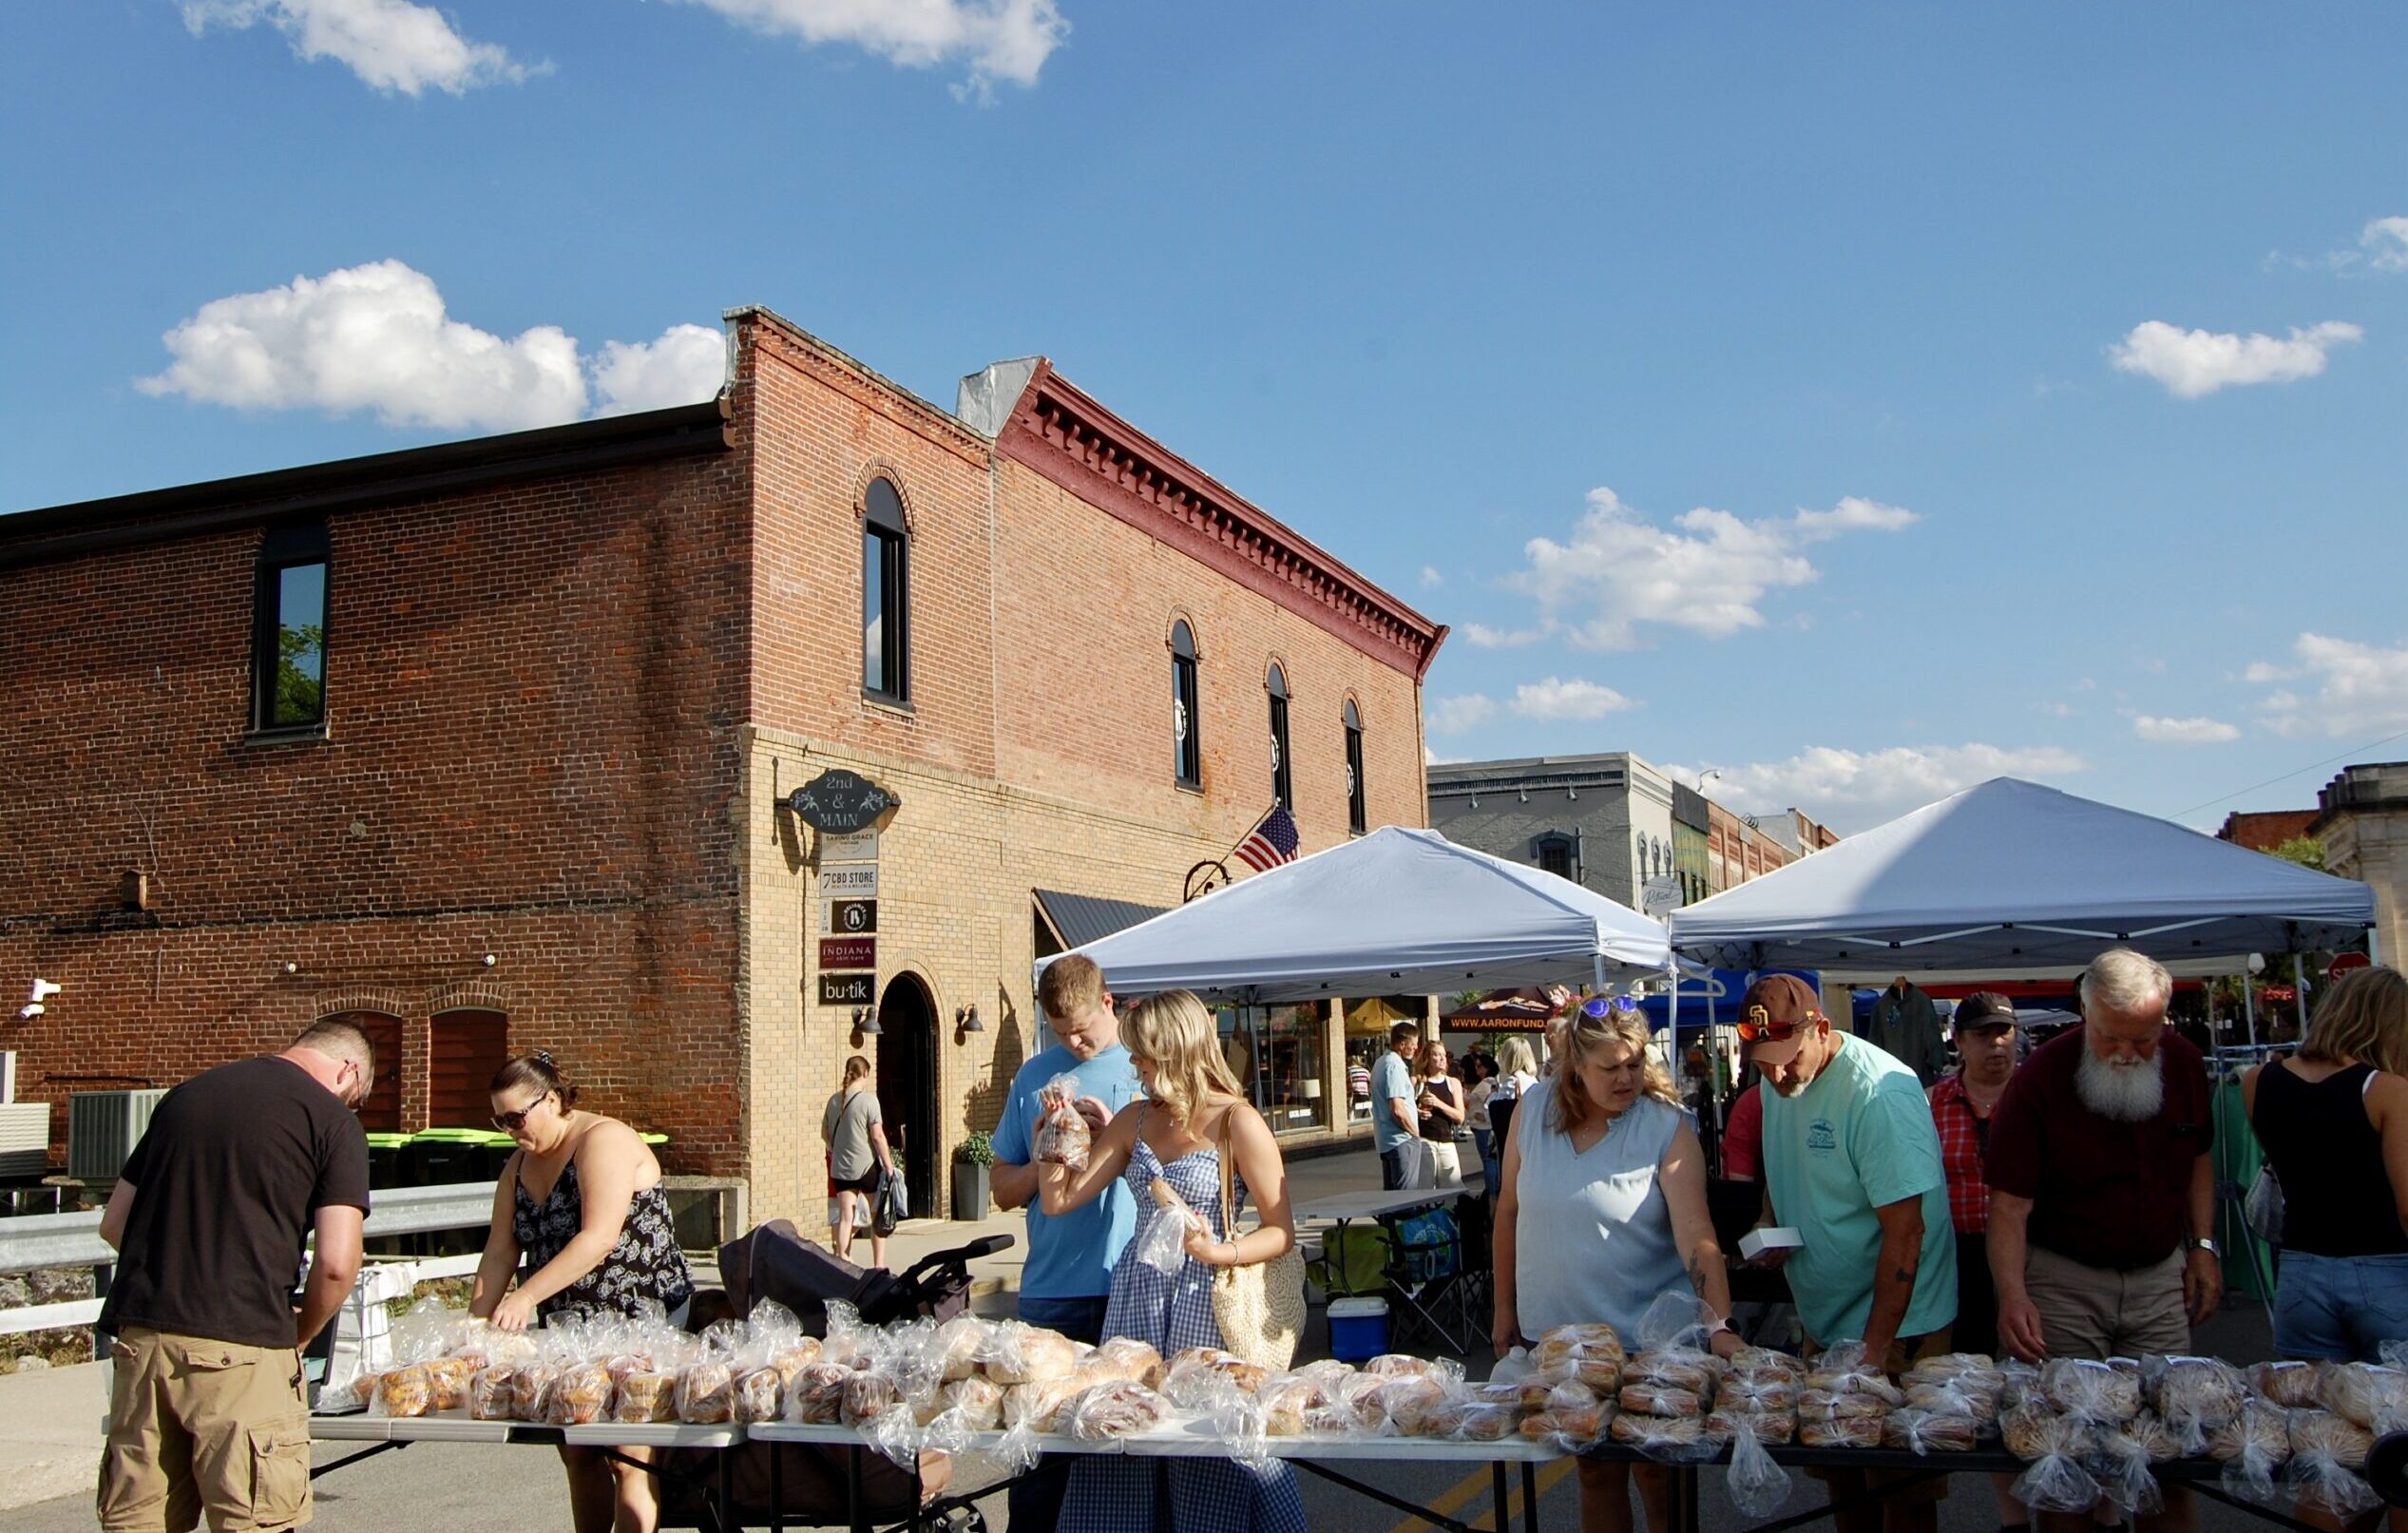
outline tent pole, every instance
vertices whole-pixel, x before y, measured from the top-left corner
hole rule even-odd
[[[1685,1075],[1682,1053],[1678,1042],[1679,972],[1677,956],[1669,961],[1668,969],[1671,985],[1668,1000],[1667,1051],[1669,1071],[1677,1091],[1683,1083]]]
[[[2245,1003],[2245,1011],[2246,1033],[2249,1045],[2254,1048],[2258,1042],[2255,1021],[2254,995],[2254,978],[2245,968],[2240,977]]]
[[[2295,1001],[2298,1012],[2299,1033],[2301,1040],[2304,1041],[2308,1028],[2308,995],[2307,983],[2304,978],[2304,962],[2303,953],[2294,950],[2295,979]]]

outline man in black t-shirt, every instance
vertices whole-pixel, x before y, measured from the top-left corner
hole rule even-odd
[[[110,1198],[100,1233],[122,1255],[98,1328],[114,1338],[110,1426],[96,1502],[104,1529],[189,1530],[205,1512],[212,1528],[283,1529],[310,1521],[310,1436],[298,1352],[341,1308],[358,1274],[369,1194],[366,1140],[355,1113],[373,1083],[373,1047],[356,1025],[330,1018],[305,1030],[286,1051],[210,1069],[175,1088],[162,1101]],[[316,1243],[297,1311],[291,1294],[312,1232]]]

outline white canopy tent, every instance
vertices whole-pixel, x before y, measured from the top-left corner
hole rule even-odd
[[[2041,977],[2073,973],[2105,949],[2127,946],[2152,955],[2178,973],[2234,973],[2248,954],[2346,949],[2369,938],[2375,910],[2372,889],[2216,839],[2173,823],[2003,776],[1973,787],[1672,915],[1672,943],[1684,957],[1733,968],[1792,967],[1821,969],[1827,981],[1883,981],[1897,974],[1978,978]]]
[[[1553,874],[1454,844],[1432,831],[1389,827],[1233,884],[1074,950],[1098,963],[1115,992],[1131,996],[1186,987],[1207,998],[1262,1005],[1377,994],[1437,994],[1548,983],[1605,987],[1666,969],[1671,953],[1660,924]]]

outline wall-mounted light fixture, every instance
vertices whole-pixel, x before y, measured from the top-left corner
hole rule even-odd
[[[956,1024],[958,1032],[963,1034],[982,1032],[985,1029],[975,1003],[957,1009]]]
[[[877,1036],[883,1033],[876,1008],[869,1006],[855,1007],[853,1014],[854,1032],[862,1036]]]

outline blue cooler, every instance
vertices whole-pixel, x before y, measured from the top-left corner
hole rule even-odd
[[[1332,1299],[1328,1308],[1331,1353],[1336,1359],[1351,1362],[1365,1361],[1388,1351],[1388,1313],[1386,1299],[1374,1296]]]

